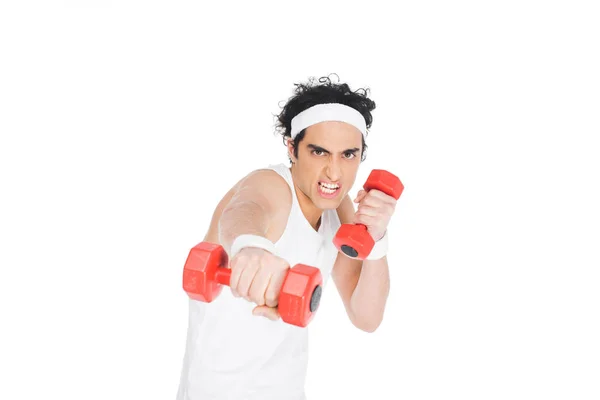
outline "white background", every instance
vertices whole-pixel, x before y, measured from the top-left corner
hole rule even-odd
[[[187,298],[181,287],[181,273],[188,251],[204,236],[215,204],[235,181],[256,167],[287,160],[281,138],[274,135],[273,116],[292,93],[294,83],[333,73],[356,89],[367,86],[377,106],[367,143],[370,149],[351,194],[356,193],[372,168],[389,169],[401,178],[406,187],[390,226],[392,288],[383,324],[374,334],[360,332],[350,324],[334,286],[328,285],[317,317],[310,328],[309,399],[600,399],[600,223],[599,212],[600,16],[591,1],[439,1],[385,2],[239,2],[66,0],[53,2],[7,1],[0,6],[0,319],[0,399],[174,399],[178,385],[187,328]]]

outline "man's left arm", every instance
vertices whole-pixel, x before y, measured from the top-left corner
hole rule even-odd
[[[374,332],[382,322],[385,308],[390,288],[389,270],[386,256],[376,260],[361,260],[350,258],[339,251],[331,275],[345,307],[348,316],[353,325],[366,332]],[[373,189],[368,192],[360,190],[354,202],[359,202],[356,212],[349,196],[345,197],[337,210],[338,215],[341,223],[360,223],[366,226],[368,231],[375,240],[379,240],[386,232],[389,221],[395,210],[396,199],[377,190]]]

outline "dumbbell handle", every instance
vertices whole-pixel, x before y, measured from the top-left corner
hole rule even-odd
[[[223,285],[230,286],[231,270],[230,268],[221,267],[217,267],[214,278],[214,280],[218,283]]]
[[[354,229],[362,229],[366,231],[368,230],[367,226],[363,224],[359,223],[354,223],[356,224],[352,224],[357,228]]]

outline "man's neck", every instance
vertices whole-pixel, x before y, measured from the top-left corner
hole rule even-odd
[[[318,232],[321,222],[321,218],[323,211],[315,206],[309,198],[297,187],[294,179],[293,178],[293,171],[291,168],[292,174],[292,180],[297,199],[301,210],[304,216],[311,226]]]
[[[311,200],[307,197],[294,185],[297,195],[299,205],[302,212],[305,217],[312,227],[316,230],[318,230],[320,226],[323,210],[319,209],[315,207]]]

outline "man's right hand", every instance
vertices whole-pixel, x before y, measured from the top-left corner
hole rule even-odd
[[[230,286],[232,293],[235,297],[242,297],[257,304],[259,306],[266,306],[272,308],[277,307],[279,296],[283,282],[290,268],[289,264],[283,259],[261,248],[253,247],[247,247],[242,249],[231,259],[229,264],[231,269]],[[276,314],[270,313],[270,315],[264,315],[270,318]]]

